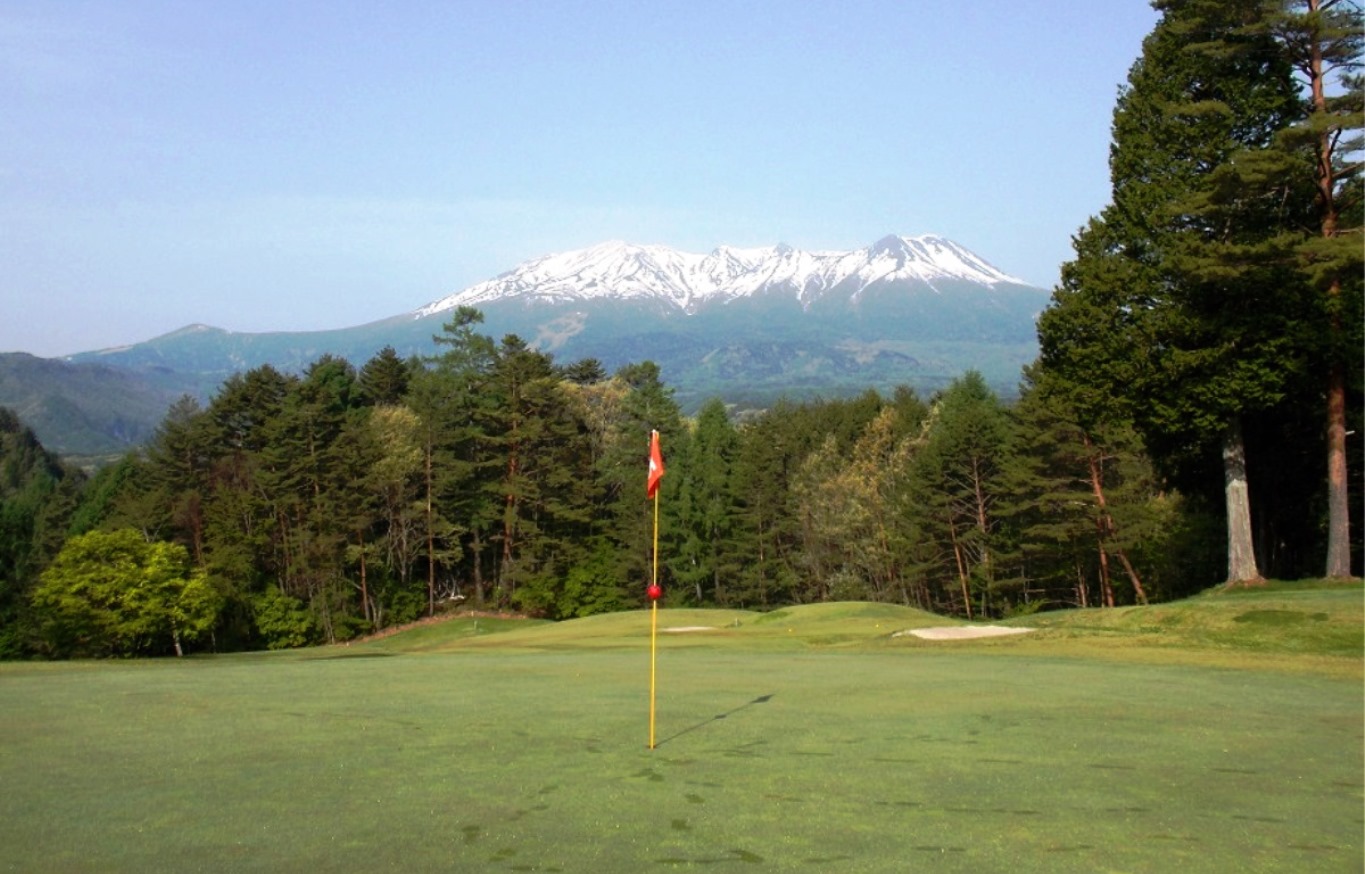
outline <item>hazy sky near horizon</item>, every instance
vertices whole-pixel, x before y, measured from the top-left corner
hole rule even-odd
[[[1051,288],[1076,230],[1108,201],[1109,124],[1116,93],[1157,17],[1145,1],[979,0],[969,3],[844,0],[840,2],[669,0],[458,0],[386,3],[256,0],[0,0],[0,350],[54,356],[141,341],[198,322],[235,331],[314,330],[351,326],[406,312],[539,256],[615,239],[704,253],[720,245],[856,249],[889,234],[943,234],[1030,283]]]

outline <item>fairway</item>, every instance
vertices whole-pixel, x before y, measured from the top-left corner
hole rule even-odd
[[[1015,644],[789,649],[707,643],[705,634],[666,637],[660,647],[657,749],[647,750],[648,639],[637,634],[587,646],[530,647],[538,633],[560,642],[573,623],[480,637],[481,646],[420,653],[362,647],[182,660],[2,666],[0,670],[0,870],[31,872],[130,871],[667,871],[671,870],[876,871],[1359,871],[1362,866],[1362,702],[1358,678],[1049,656]]]

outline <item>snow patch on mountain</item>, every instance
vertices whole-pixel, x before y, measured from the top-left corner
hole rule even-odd
[[[578,250],[544,256],[416,310],[413,317],[425,317],[461,306],[476,306],[506,299],[522,299],[527,302],[562,303],[609,299],[656,301],[691,314],[701,306],[769,292],[793,294],[804,307],[838,286],[854,297],[873,284],[908,281],[923,283],[936,291],[935,282],[953,280],[992,286],[1001,283],[1027,285],[1024,281],[1006,274],[958,244],[937,235],[906,237],[892,235],[855,251],[803,251],[784,245],[756,248],[722,246],[705,255],[682,252],[660,245],[636,245],[614,240]]]

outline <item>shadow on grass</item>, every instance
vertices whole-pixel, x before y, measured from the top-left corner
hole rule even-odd
[[[775,693],[770,693],[756,698],[725,712],[716,715],[704,721],[686,728],[658,741],[655,746],[659,747],[682,736],[709,726],[718,721],[726,719],[753,706],[766,703],[774,697]]]

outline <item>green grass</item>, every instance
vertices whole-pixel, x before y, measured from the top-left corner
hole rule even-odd
[[[1031,617],[1012,624],[1028,624],[1041,630],[1028,638],[1028,646],[1046,647],[1056,651],[1107,651],[1120,658],[1193,660],[1200,663],[1318,673],[1360,678],[1365,644],[1365,604],[1360,583],[1274,583],[1264,586],[1234,589],[1218,588],[1187,600],[1155,606],[1065,611]]]
[[[465,618],[350,647],[182,660],[0,665],[0,871],[804,871],[1358,871],[1362,869],[1362,593],[1359,585],[1210,594],[1169,606],[1027,617],[1034,634],[980,641],[926,642],[894,631],[949,622],[888,605],[818,605],[772,612],[659,610],[659,629],[705,626],[710,630],[659,634],[657,748],[648,750],[649,613],[637,612],[555,624]]]

